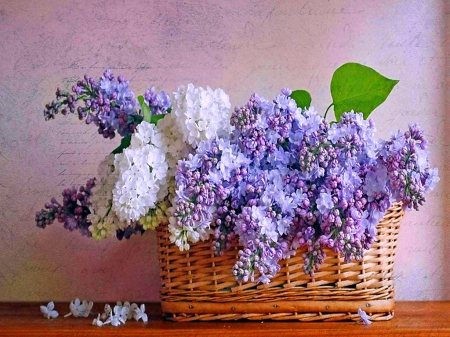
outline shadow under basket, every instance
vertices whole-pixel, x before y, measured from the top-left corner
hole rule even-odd
[[[343,258],[331,250],[326,250],[326,258],[319,271],[312,277],[303,273],[303,249],[297,250],[296,255],[280,262],[281,269],[269,284],[247,283],[239,285],[232,274],[232,268],[237,260],[239,247],[229,250],[222,256],[215,256],[209,241],[191,245],[191,250],[182,252],[175,244],[170,243],[167,226],[160,226],[157,230],[161,283],[161,300],[163,316],[167,319],[175,321],[201,321],[224,320],[277,320],[322,321],[359,320],[358,308],[362,309],[371,316],[372,320],[390,320],[394,315],[394,287],[393,272],[400,222],[404,214],[400,204],[395,204],[388,211],[377,227],[378,232],[376,240],[361,260],[345,263]]]

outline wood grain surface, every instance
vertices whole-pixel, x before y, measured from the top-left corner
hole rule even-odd
[[[450,302],[397,302],[394,319],[384,322],[376,322],[370,325],[357,324],[353,322],[323,322],[319,323],[291,322],[203,322],[179,323],[164,321],[160,318],[160,303],[147,303],[148,323],[129,321],[118,327],[107,326],[99,327],[91,325],[92,318],[61,317],[70,310],[67,303],[56,303],[56,308],[62,316],[52,320],[46,320],[41,314],[39,308],[40,303],[0,303],[0,336],[136,336],[255,336],[269,336],[273,337],[290,336],[365,336],[450,336]],[[94,312],[101,311],[103,304],[97,304],[94,308]]]

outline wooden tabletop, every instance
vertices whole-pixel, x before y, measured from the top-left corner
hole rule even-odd
[[[298,322],[255,322],[239,321],[174,323],[162,320],[160,314],[160,306],[157,302],[147,304],[148,323],[129,321],[118,327],[109,326],[97,327],[92,325],[93,318],[83,318],[63,317],[69,310],[68,303],[56,303],[56,309],[61,316],[53,320],[44,319],[40,312],[39,305],[44,303],[0,303],[0,336],[84,336],[88,335],[99,336],[243,336],[269,336],[273,337],[296,336],[390,336],[450,336],[450,302],[397,302],[395,309],[395,316],[391,321],[381,322],[375,322],[370,325],[357,324],[353,322],[316,322],[312,323]],[[103,305],[97,304],[94,308],[93,312],[100,312]]]

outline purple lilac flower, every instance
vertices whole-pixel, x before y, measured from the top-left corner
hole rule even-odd
[[[271,107],[271,111],[268,112],[267,117],[267,123],[268,127],[267,134],[267,139],[273,144],[284,144],[289,136],[292,126],[292,124],[297,107],[295,101],[282,93],[275,98]]]
[[[35,218],[37,227],[44,228],[48,225],[52,224],[56,220],[61,223],[64,223],[64,227],[70,231],[79,230],[82,235],[91,236],[91,232],[87,229],[91,224],[87,219],[87,217],[90,213],[89,206],[91,205],[90,198],[92,194],[92,190],[95,185],[95,178],[88,180],[85,186],[81,186],[78,190],[74,187],[65,189],[62,193],[63,199],[62,203],[58,202],[56,198],[52,198],[50,202],[45,204],[45,208],[36,213],[36,218]]]
[[[354,166],[356,164],[364,164],[371,165],[376,158],[376,155],[378,151],[378,146],[374,139],[375,126],[372,120],[364,120],[362,113],[347,112],[343,114],[340,121],[331,125],[327,136],[339,151],[339,159],[342,165]]]
[[[428,170],[428,174],[425,179],[425,192],[428,192],[429,190],[433,190],[439,181],[440,179],[438,175],[438,169],[436,168],[431,168],[429,169]]]
[[[389,141],[384,142],[379,159],[382,164],[386,166],[388,174],[388,185],[390,192],[394,199],[402,201],[404,208],[413,208],[417,210],[425,201],[425,192],[434,187],[439,179],[437,175],[437,169],[430,169],[429,162],[426,152],[427,144],[422,131],[416,124],[409,125],[409,129],[403,134],[399,133],[393,135]]]
[[[178,190],[177,201],[181,210],[178,214],[178,221],[189,226],[213,227],[214,231],[213,248],[218,256],[238,241],[242,248],[232,272],[239,282],[256,281],[266,283],[279,271],[279,260],[291,256],[297,248],[304,246],[307,250],[304,256],[304,271],[312,276],[325,259],[326,248],[342,254],[346,262],[362,258],[365,249],[369,249],[376,236],[376,226],[391,204],[392,191],[399,190],[410,199],[412,194],[418,201],[425,191],[432,188],[438,180],[437,171],[429,168],[425,142],[419,129],[413,125],[405,135],[398,134],[382,147],[373,140],[375,128],[373,122],[364,120],[361,114],[351,112],[343,115],[341,121],[330,126],[311,108],[307,110],[298,109],[293,100],[288,97],[290,90],[284,89],[272,102],[253,94],[245,106],[236,108],[230,120],[235,129],[229,141],[217,140],[200,144],[196,154],[180,164],[176,182]],[[203,208],[197,206],[206,199],[197,197],[201,186],[209,186],[211,191],[208,201],[208,210],[196,219],[208,217],[211,210],[213,215],[205,223],[188,221]],[[194,173],[199,179],[192,183]]]
[[[238,215],[236,223],[235,230],[239,237],[239,243],[245,247],[239,251],[239,258],[233,269],[233,274],[239,282],[255,281],[255,270],[260,274],[256,282],[268,283],[272,277],[274,277],[280,268],[278,261],[286,256],[286,245],[278,242],[278,234],[276,230],[276,221],[268,216],[265,207],[257,206],[243,208],[242,213]]]
[[[128,226],[124,229],[118,229],[116,232],[116,236],[118,240],[122,240],[123,238],[128,239],[130,239],[132,235],[140,233],[141,234],[143,234],[145,231],[143,227],[143,226],[138,223],[134,223],[133,226]]]
[[[331,194],[325,190],[319,194],[319,196],[317,200],[317,207],[319,211],[321,214],[325,214],[329,212],[333,207],[334,205],[331,196]]]
[[[179,162],[176,177],[177,194],[175,199],[176,205],[176,210],[175,215],[182,227],[187,226],[193,228],[209,228],[213,219],[212,213],[216,200],[216,186],[209,178],[208,173],[215,170],[221,155],[219,148],[215,142],[203,142],[198,148],[197,154],[191,156],[186,160]],[[227,195],[219,195],[224,199]]]
[[[171,106],[171,102],[170,95],[162,91],[156,94],[156,90],[154,86],[150,87],[152,88],[147,89],[144,95],[145,102],[149,105],[152,115],[158,115],[165,114],[169,111]]]
[[[418,208],[425,200],[425,193],[433,188],[439,180],[437,169],[430,168],[426,141],[418,125],[411,125],[405,133],[397,132],[389,141],[378,143],[374,141],[375,126],[371,120],[364,120],[361,113],[345,112],[339,122],[330,125],[311,108],[302,111],[290,97],[291,90],[285,87],[272,101],[253,94],[245,106],[236,108],[229,122],[235,129],[229,140],[218,139],[201,142],[198,146],[196,153],[179,162],[176,175],[175,220],[171,225],[181,227],[182,239],[196,242],[214,232],[213,249],[218,256],[237,242],[243,246],[233,272],[239,282],[256,281],[266,283],[279,271],[279,260],[291,256],[297,248],[304,246],[307,250],[304,256],[304,271],[312,276],[324,261],[326,248],[342,254],[347,262],[362,257],[375,238],[377,225],[393,200],[402,201],[405,208]],[[137,112],[137,102],[128,82],[121,75],[116,79],[108,69],[98,81],[86,76],[73,87],[71,93],[57,89],[55,101],[47,105],[44,114],[47,120],[54,118],[57,113],[65,114],[78,112],[79,118],[94,123],[105,138],[113,138],[116,131],[123,137],[131,135],[143,117]],[[69,230],[80,230],[83,234],[90,235],[88,229],[89,200],[95,181],[91,180],[78,190],[74,188],[64,190],[62,205],[53,198],[36,217],[36,224],[42,228],[58,219]],[[144,99],[154,116],[170,112],[170,96],[151,87],[145,92]],[[134,223],[126,229],[117,231],[117,238],[122,239],[144,231],[140,224]]]
[[[232,272],[238,282],[242,282],[255,281],[255,271],[259,272],[259,276],[256,280],[256,282],[269,283],[271,278],[275,276],[280,269],[278,262],[282,258],[280,247],[279,249],[279,244],[267,244],[263,237],[263,241],[258,241],[257,249],[253,251],[247,248],[239,251],[239,256],[238,260],[234,266]]]
[[[364,311],[360,308],[358,310],[358,315],[360,316],[361,322],[365,324],[365,325],[369,325],[373,323],[370,320],[370,316]]]
[[[307,123],[302,126],[303,133],[303,137],[299,143],[294,149],[298,156],[298,160],[299,168],[305,180],[314,180],[322,177],[325,175],[325,171],[329,166],[334,167],[336,166],[336,159],[338,155],[327,138],[328,127],[325,121],[322,119],[318,125],[317,123],[317,131],[310,132],[312,126],[315,130],[316,127],[311,124]],[[315,124],[318,121],[314,116],[311,121]]]
[[[224,252],[235,244],[237,240],[237,237],[235,231],[235,224],[237,219],[236,210],[231,207],[230,197],[221,203],[217,208],[215,215],[214,213],[213,225],[215,228],[213,241],[212,246],[216,255],[223,255]]]
[[[235,135],[237,142],[240,146],[242,152],[250,158],[258,160],[273,148],[268,148],[268,143],[265,137],[266,127],[265,118],[267,103],[254,93],[250,98],[249,102],[243,107],[237,107],[233,113],[230,120],[230,124],[235,127]]]
[[[106,138],[114,138],[116,130],[123,138],[133,133],[137,125],[142,120],[142,116],[137,114],[137,102],[133,92],[128,88],[130,83],[120,76],[116,79],[110,71],[106,70],[103,75],[98,81],[86,75],[82,80],[78,81],[76,85],[72,87],[72,93],[58,89],[56,92],[56,100],[51,103],[47,104],[44,113],[46,120],[53,119],[57,113],[61,112],[64,115],[69,112],[73,113],[77,110],[80,121],[85,118],[87,124],[93,122],[98,128],[98,132]],[[84,102],[83,106],[77,106],[79,102]]]
[[[364,178],[363,191],[366,196],[367,194],[367,203],[366,208],[369,214],[367,219],[371,227],[370,233],[374,235],[376,225],[377,225],[391,205],[389,193],[387,191],[388,187],[387,185],[388,179],[386,166],[381,165],[377,165],[368,169]]]

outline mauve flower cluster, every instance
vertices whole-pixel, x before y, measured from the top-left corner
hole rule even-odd
[[[165,199],[168,193],[167,174],[168,167],[165,158],[165,144],[158,130],[155,125],[143,121],[136,127],[136,132],[132,135],[130,145],[121,153],[109,155],[100,165],[98,187],[93,191],[94,181],[89,181],[86,187],[81,187],[79,192],[74,188],[64,190],[63,194],[64,200],[61,206],[54,197],[50,203],[46,204],[46,209],[42,210],[36,214],[36,224],[44,229],[47,224],[51,224],[55,218],[64,223],[65,228],[72,230],[79,229],[85,234],[98,240],[109,237],[128,238],[133,234],[142,233],[148,229],[153,229],[165,220],[164,212],[167,207]]]
[[[77,111],[80,120],[86,118],[86,124],[93,122],[98,128],[98,132],[106,138],[114,138],[116,130],[122,137],[127,136],[134,132],[135,127],[143,118],[137,115],[137,102],[133,92],[128,88],[130,83],[120,76],[116,79],[110,71],[106,70],[100,79],[96,80],[86,75],[83,79],[77,82],[72,88],[72,93],[58,89],[56,92],[56,101],[46,105],[44,113],[46,119],[52,119],[59,112],[65,115],[69,111],[73,113]],[[80,101],[85,104],[82,106],[76,106]]]
[[[64,205],[60,205],[55,199],[36,215],[37,226],[43,228],[55,219],[65,223],[65,227],[72,230],[76,228],[84,229],[82,233],[99,240],[107,237],[128,238],[134,234],[143,232],[167,221],[165,212],[169,204],[168,195],[174,182],[177,161],[187,156],[202,140],[229,134],[230,98],[220,89],[195,87],[191,84],[179,87],[175,94],[175,113],[170,113],[172,109],[170,96],[163,91],[157,93],[154,87],[150,87],[143,96],[136,99],[128,87],[129,83],[120,76],[116,79],[108,69],[97,82],[87,75],[72,88],[73,94],[57,89],[57,101],[47,105],[45,113],[46,119],[54,118],[57,113],[78,112],[80,119],[86,118],[87,123],[94,122],[103,136],[112,138],[116,131],[124,138],[120,147],[113,151],[100,165],[98,184],[95,190],[84,188],[79,193],[74,189],[63,191]],[[78,101],[84,102],[84,106],[76,108]],[[146,111],[150,111],[150,116],[146,116]]]
[[[304,255],[304,271],[312,275],[324,261],[326,248],[342,253],[346,261],[362,258],[364,250],[369,248],[375,237],[377,224],[394,201],[402,201],[405,208],[416,207],[424,202],[424,194],[438,182],[437,169],[430,169],[423,132],[416,126],[411,126],[407,132],[393,136],[390,141],[374,141],[374,122],[364,119],[361,113],[348,112],[344,114],[339,122],[330,125],[311,108],[303,110],[297,107],[289,89],[285,89],[270,102],[254,93],[245,106],[236,108],[229,121],[234,130],[229,137],[201,141],[195,153],[179,163],[176,178],[176,195],[169,227],[171,238],[182,250],[190,247],[189,243],[207,239],[210,233],[214,234],[213,249],[219,255],[237,241],[242,247],[232,272],[239,282],[256,281],[266,283],[279,271],[279,260],[292,256],[297,248],[305,246],[308,250]]]
[[[174,94],[173,104],[168,94],[150,88],[137,100],[122,76],[115,78],[108,69],[98,81],[87,76],[72,88],[72,93],[57,90],[57,100],[46,106],[45,117],[51,120],[57,113],[78,112],[79,118],[94,123],[105,138],[112,138],[116,131],[130,142],[124,141],[103,164],[97,188],[93,190],[95,183],[92,179],[83,187],[64,190],[62,205],[53,198],[36,217],[36,225],[43,228],[57,219],[69,230],[79,229],[83,234],[99,239],[107,237],[127,238],[168,221],[170,240],[182,250],[188,250],[191,244],[212,237],[213,251],[218,255],[238,243],[242,248],[232,271],[238,282],[256,281],[268,283],[280,269],[279,261],[293,255],[299,247],[305,247],[304,271],[312,276],[324,261],[326,248],[342,254],[347,262],[361,257],[375,239],[377,225],[393,202],[402,202],[404,209],[417,208],[425,202],[425,194],[439,182],[437,169],[430,168],[426,141],[420,128],[411,124],[406,132],[397,132],[388,141],[375,140],[375,125],[360,113],[345,112],[338,121],[330,124],[311,107],[302,110],[291,97],[291,91],[285,87],[272,101],[253,93],[247,103],[230,113],[229,96],[221,89],[196,87],[191,84],[180,86]],[[81,101],[85,106],[75,107]]]
[[[122,138],[131,135],[142,120],[142,116],[138,112],[138,103],[134,94],[129,88],[129,81],[126,81],[123,76],[114,77],[110,70],[106,70],[101,78],[97,80],[86,75],[72,87],[71,93],[58,88],[56,92],[56,100],[46,105],[44,112],[46,120],[53,119],[58,112],[65,115],[69,112],[73,113],[77,112],[80,120],[84,119],[88,124],[92,122],[98,127],[98,132],[106,138],[114,138],[117,131]],[[163,91],[158,94],[153,86],[145,92],[145,99],[150,108],[152,114],[162,114],[166,113],[171,104],[170,97]],[[79,102],[83,102],[83,106],[77,106]]]
[[[171,107],[171,100],[169,95],[163,91],[156,93],[156,88],[153,86],[146,90],[144,97],[146,103],[147,103],[151,111],[152,115],[160,115],[167,114]]]
[[[78,190],[75,187],[67,188],[62,192],[63,200],[62,204],[57,201],[55,197],[50,200],[52,201],[45,204],[45,208],[36,214],[36,223],[38,227],[43,228],[53,223],[55,219],[64,224],[64,227],[70,231],[79,230],[82,235],[91,236],[91,232],[89,231],[90,221],[87,219],[90,212],[89,208],[91,204],[90,199],[95,183],[95,178],[88,180],[85,186],[80,186]]]

